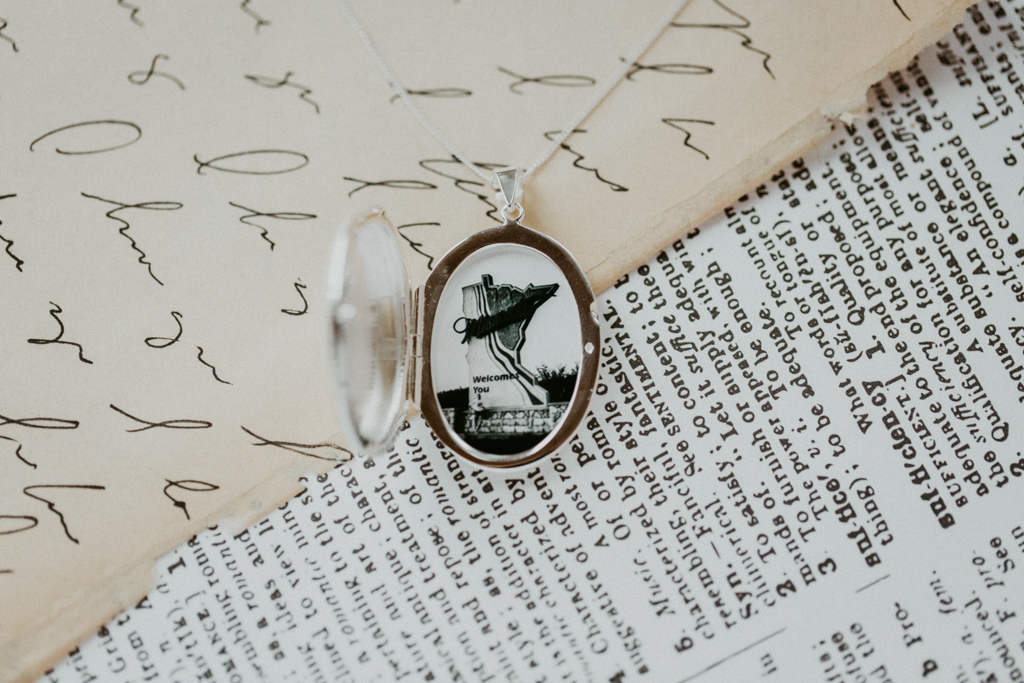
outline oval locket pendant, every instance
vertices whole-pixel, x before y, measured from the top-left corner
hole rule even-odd
[[[600,337],[592,289],[575,259],[557,242],[507,217],[503,225],[476,233],[453,248],[436,265],[423,286],[412,293],[393,228],[380,209],[351,218],[336,239],[328,281],[339,414],[351,443],[370,455],[388,449],[404,417],[418,407],[436,436],[456,453],[479,465],[510,467],[529,463],[554,451],[569,440],[585,416],[598,376]]]

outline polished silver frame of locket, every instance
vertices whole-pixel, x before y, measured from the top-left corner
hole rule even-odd
[[[475,464],[493,467],[513,467],[530,463],[558,449],[572,437],[587,412],[599,371],[600,328],[594,306],[594,295],[584,272],[566,249],[550,238],[517,222],[522,210],[516,205],[517,212],[504,210],[505,224],[473,234],[439,260],[422,287],[410,292],[408,275],[399,249],[396,231],[379,208],[350,217],[338,231],[327,276],[337,403],[342,425],[351,445],[369,456],[389,450],[404,419],[418,408],[437,437],[450,449]],[[509,454],[489,453],[473,446],[453,431],[440,406],[431,371],[432,336],[438,304],[450,279],[466,259],[490,245],[513,245],[535,250],[550,260],[563,273],[575,304],[581,336],[581,354],[573,395],[557,423],[540,441],[525,451]]]

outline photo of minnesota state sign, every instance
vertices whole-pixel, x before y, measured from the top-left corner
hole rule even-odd
[[[485,453],[500,454],[522,453],[539,443],[559,425],[574,394],[582,350],[576,307],[561,271],[541,253],[521,248],[508,254],[498,245],[470,257],[460,265],[447,285],[438,306],[431,356],[434,384],[440,408],[452,431],[468,445]]]

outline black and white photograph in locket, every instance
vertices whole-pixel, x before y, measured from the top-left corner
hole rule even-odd
[[[487,454],[504,455],[523,453],[538,444],[559,425],[575,393],[582,352],[582,342],[577,305],[565,276],[549,258],[530,247],[497,243],[474,252],[455,269],[440,296],[431,333],[431,373],[439,407],[451,430],[468,445]]]

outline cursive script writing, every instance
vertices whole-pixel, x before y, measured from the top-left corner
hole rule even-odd
[[[427,226],[440,227],[440,223],[434,222],[424,222],[420,223],[412,223],[400,225],[396,229],[399,234],[409,245],[415,252],[427,258],[427,268],[432,269],[434,260],[433,256],[419,249],[424,244],[420,242],[415,242],[403,232],[404,229]]]
[[[204,420],[184,419],[174,419],[157,422],[153,422],[134,416],[113,404],[109,404],[110,408],[134,421],[146,426],[133,429],[125,429],[126,432],[131,433],[141,432],[156,428],[181,429],[206,429],[212,427],[212,423]]]
[[[708,153],[689,143],[692,136],[691,131],[679,124],[688,123],[696,123],[708,125],[714,125],[713,121],[695,119],[675,118],[663,118],[662,122],[677,130],[682,131],[685,135],[683,143],[685,147],[687,147],[702,155],[705,159],[709,159]]]
[[[17,458],[25,464],[35,469],[37,468],[37,464],[30,462],[23,456],[21,452],[23,444],[11,437],[0,435],[0,440],[10,441],[16,444],[15,455]]]
[[[166,479],[167,484],[163,489],[164,495],[172,501],[174,506],[180,509],[184,512],[186,519],[190,519],[186,503],[182,500],[176,499],[169,493],[169,489],[176,488],[184,491],[197,492],[208,492],[217,490],[221,487],[210,483],[191,479],[172,481],[174,480]]]
[[[233,383],[220,378],[217,372],[216,367],[209,363],[203,359],[203,355],[204,351],[202,347],[197,346],[198,352],[197,359],[205,366],[211,369],[213,376],[218,382],[230,385]]]
[[[612,191],[621,192],[625,192],[629,189],[617,183],[610,181],[603,177],[596,167],[591,167],[585,166],[581,163],[586,156],[574,150],[567,142],[563,142],[559,147],[574,156],[573,166],[579,169],[592,173],[597,180],[609,186]],[[552,140],[562,131],[549,131],[544,134],[548,140]],[[574,129],[572,134],[583,133],[587,133],[585,129]]]
[[[156,70],[156,64],[159,59],[169,60],[168,56],[164,54],[158,54],[153,57],[148,71],[136,71],[129,74],[127,78],[132,83],[136,85],[145,85],[154,76],[158,76],[167,79],[174,83],[182,90],[186,89],[184,84],[176,77],[165,72]]]
[[[242,0],[240,4],[240,9],[255,20],[255,28],[254,30],[257,34],[262,26],[269,26],[271,22],[263,18],[249,7],[251,0]]]
[[[157,348],[159,349],[166,348],[179,341],[183,332],[183,326],[181,321],[182,313],[175,311],[171,311],[171,314],[178,326],[178,331],[175,337],[171,338],[167,337],[148,337],[144,340],[146,344],[152,348]]]
[[[350,197],[357,192],[372,187],[385,187],[395,189],[410,189],[427,190],[438,189],[435,185],[426,182],[415,180],[396,180],[374,181],[368,181],[350,177],[343,177],[343,180],[360,184],[360,186],[350,191],[347,195]]]
[[[445,159],[428,159],[419,161],[420,167],[432,173],[453,181],[455,187],[476,197],[490,208],[484,214],[491,219],[497,221],[498,205],[493,202],[495,195],[493,189],[484,183],[474,174],[465,167],[455,156]],[[490,170],[503,167],[508,164],[499,164],[475,162],[478,167]],[[453,173],[461,173],[461,177]]]
[[[294,442],[278,441],[267,439],[258,435],[244,426],[240,426],[242,430],[257,440],[253,445],[258,447],[271,446],[316,459],[334,462],[347,462],[352,459],[353,455],[351,451],[335,444],[325,442],[313,444],[306,444]],[[320,449],[327,449],[330,455],[325,455],[313,452]],[[339,453],[348,457],[338,457]]]
[[[209,168],[223,172],[248,175],[271,175],[287,173],[301,169],[309,163],[309,157],[303,153],[284,150],[252,150],[224,155],[202,162],[196,154],[193,158],[197,166],[197,174],[203,175],[204,169]],[[233,166],[222,163],[229,160],[240,160],[253,166],[249,167],[243,165]],[[265,167],[259,166],[266,163]]]
[[[709,75],[713,73],[713,69],[707,66],[679,63],[666,63],[645,65],[637,61],[630,67],[625,76],[626,80],[634,80],[634,76],[641,71],[648,71],[665,74],[680,75]],[[624,62],[624,58],[620,58]]]
[[[147,266],[148,272],[152,279],[162,286],[164,283],[154,274],[151,262],[147,260],[147,255],[138,246],[136,242],[128,233],[130,225],[126,220],[115,215],[120,211],[132,209],[166,211],[172,211],[181,209],[183,204],[171,201],[157,201],[128,204],[81,192],[82,196],[116,206],[105,214],[109,218],[123,225],[117,231],[130,242],[132,249],[139,254],[138,262]]]
[[[299,99],[313,106],[318,115],[320,112],[319,104],[308,97],[313,91],[306,86],[289,81],[294,72],[288,70],[283,79],[278,80],[273,78],[255,75],[245,75],[245,78],[262,87],[274,89],[284,87],[290,87],[300,90]]]
[[[304,306],[302,310],[294,309],[281,309],[281,312],[294,316],[302,315],[308,312],[308,302],[305,297],[302,290],[306,289],[306,285],[301,282],[301,278],[297,280],[294,284],[296,290],[303,302]]]
[[[0,427],[7,425],[12,425],[37,429],[76,429],[80,425],[79,421],[67,419],[43,417],[23,418],[11,418],[0,414]]]
[[[105,486],[95,485],[33,485],[22,488],[23,492],[26,496],[47,504],[48,509],[57,515],[63,528],[64,532],[68,539],[78,544],[79,540],[70,534],[64,515],[57,508],[54,502],[35,494],[29,492],[32,490],[39,489],[69,489],[92,490],[105,490]]]
[[[269,243],[271,251],[275,248],[275,244],[269,237],[268,230],[263,226],[257,223],[249,221],[249,219],[262,217],[280,220],[295,221],[315,219],[317,216],[313,214],[293,212],[263,212],[229,201],[229,205],[250,213],[239,218],[239,222],[260,229],[262,239]]]
[[[0,520],[25,520],[29,523],[18,526],[8,527],[6,523],[0,523],[0,535],[8,535],[25,531],[33,528],[38,525],[38,518],[28,515],[14,515],[0,514]]]
[[[136,16],[140,10],[138,6],[125,2],[125,0],[117,0],[117,5],[130,11],[129,19],[135,24],[140,27],[144,26],[144,23]]]
[[[515,79],[507,88],[514,93],[520,95],[524,93],[518,88],[526,84],[532,83],[542,85],[558,87],[589,87],[596,84],[596,80],[588,76],[570,75],[547,75],[535,77],[525,76],[499,66],[498,71]]]
[[[25,262],[15,255],[12,250],[14,244],[13,240],[7,238],[0,234],[0,242],[4,242],[6,244],[5,251],[9,257],[15,261],[15,267],[19,272],[23,272],[22,266]],[[0,195],[0,200],[11,198],[17,196],[16,194],[9,194],[5,195]],[[2,221],[0,221],[0,225],[2,225]]]
[[[4,29],[6,29],[8,25],[7,19],[0,18],[0,39],[4,40],[10,44],[14,52],[17,53],[18,49],[16,42],[10,37],[3,33]]]
[[[405,90],[410,96],[417,96],[437,98],[451,98],[468,97],[472,95],[472,91],[460,88],[434,88],[436,89],[414,90]],[[395,93],[388,102],[393,103],[402,97]]]
[[[5,251],[8,256],[15,261],[15,267],[19,272],[23,272],[22,266],[24,265],[24,261],[15,255],[12,250],[14,244],[13,240],[7,238],[0,234],[0,242],[6,243]],[[2,221],[0,221],[0,225],[2,225]]]
[[[741,47],[763,56],[762,65],[766,72],[774,79],[775,77],[768,64],[771,57],[769,53],[754,46],[752,38],[741,31],[751,28],[751,23],[746,17],[731,9],[720,0],[710,0],[716,5],[736,20],[735,22],[717,23],[701,23],[673,22],[670,26],[678,28],[690,28],[723,30],[734,34],[742,38]]]
[[[35,145],[48,137],[71,131],[77,132],[81,129],[87,131],[84,136],[88,142],[88,136],[98,133],[102,135],[113,133],[120,135],[125,132],[133,133],[134,137],[128,141],[103,147],[69,150],[55,147],[56,153],[64,155],[84,155],[108,152],[129,146],[141,139],[142,131],[139,126],[131,122],[115,120],[98,120],[70,124],[50,131],[37,138],[30,143],[29,150],[34,151]]]
[[[63,336],[65,332],[65,327],[58,314],[63,312],[60,306],[51,301],[50,303],[53,307],[49,313],[57,323],[59,327],[59,333],[52,339],[42,339],[36,338],[27,340],[29,344],[40,345],[59,344],[72,346],[78,349],[78,357],[81,362],[88,364],[93,364],[93,361],[85,358],[83,347],[79,343],[63,340]]]

